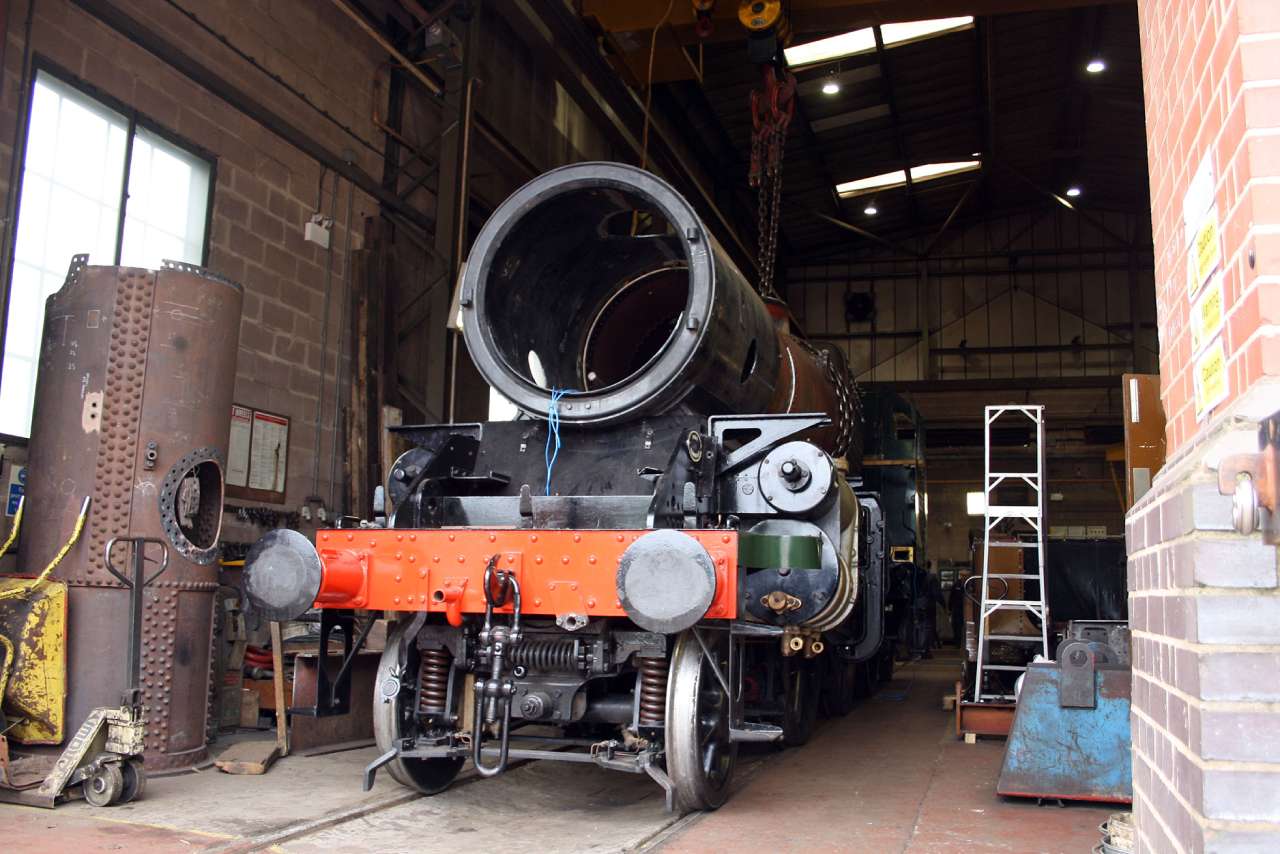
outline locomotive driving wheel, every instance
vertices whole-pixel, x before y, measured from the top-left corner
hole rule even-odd
[[[378,668],[373,701],[373,727],[377,749],[384,754],[414,732],[415,726],[415,687],[419,671],[419,653],[414,642],[409,640],[406,665],[401,673],[398,652],[406,627],[402,622],[389,634]],[[388,772],[400,784],[428,795],[439,793],[450,785],[463,765],[463,758],[408,758],[398,757],[386,765]],[[400,687],[393,697],[387,696],[397,683]]]
[[[701,644],[692,629],[679,634],[671,660],[667,697],[666,728],[666,764],[680,807],[686,811],[717,809],[725,801],[736,760],[737,745],[730,740],[730,697],[716,672],[729,679],[728,640],[726,632],[703,632]],[[714,657],[714,666],[703,647]]]

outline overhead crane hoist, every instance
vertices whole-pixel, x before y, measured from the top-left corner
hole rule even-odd
[[[750,94],[752,129],[749,183],[758,193],[757,231],[758,235],[757,261],[760,269],[759,292],[765,297],[775,297],[774,276],[776,269],[777,239],[781,207],[782,173],[787,135],[796,109],[796,78],[786,67],[783,50],[790,38],[790,25],[786,5],[779,0],[743,0],[738,7],[738,20],[748,32],[748,57],[760,70],[761,86]]]

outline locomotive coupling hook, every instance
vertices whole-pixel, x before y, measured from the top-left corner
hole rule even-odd
[[[495,569],[499,557],[495,553],[486,566],[483,583],[486,606],[484,623],[479,636],[480,657],[489,663],[489,678],[477,681],[475,688],[475,708],[472,737],[473,762],[478,773],[485,777],[495,776],[505,770],[508,762],[511,710],[511,699],[516,689],[514,681],[503,673],[505,660],[513,647],[520,642],[521,595],[518,581],[513,573]],[[485,725],[499,723],[499,755],[496,764],[488,766],[481,760]],[[509,596],[512,604],[512,617],[509,625],[494,625],[493,610],[506,604]]]

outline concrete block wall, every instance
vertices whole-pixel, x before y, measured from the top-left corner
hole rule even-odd
[[[1193,443],[1161,472],[1157,486],[1133,508],[1126,522],[1134,674],[1132,715],[1134,807],[1143,852],[1259,851],[1280,849],[1280,596],[1276,548],[1262,543],[1259,536],[1242,537],[1232,527],[1231,498],[1218,493],[1214,466],[1223,453],[1256,450],[1256,428],[1250,419],[1228,418]]]
[[[336,201],[332,195],[332,174],[326,179],[323,209],[337,220],[331,237],[332,256],[302,238],[303,221],[316,209],[319,164],[67,0],[38,0],[31,26],[31,52],[216,157],[216,182],[207,267],[243,284],[246,292],[236,370],[235,398],[238,403],[278,412],[292,418],[286,503],[294,507],[315,491],[327,496],[339,307],[345,293],[346,247],[360,248],[363,218],[377,210],[373,200],[356,190],[349,223],[346,219],[349,185],[342,180]],[[122,0],[114,4],[153,28],[335,152],[352,151],[359,166],[374,176],[381,175],[381,136],[372,125],[372,74],[381,57],[375,44],[355,34],[349,20],[330,4],[296,0],[233,0],[178,4],[200,17],[198,23],[164,3]],[[11,4],[0,103],[0,187],[6,194],[12,145],[20,121],[21,71],[27,3]],[[206,23],[354,131],[367,146],[318,114],[200,28]],[[318,491],[311,483],[322,360],[329,377]],[[326,350],[321,350],[325,270],[332,266],[332,300]]]
[[[1257,420],[1280,409],[1280,115],[1280,4],[1272,0],[1140,0],[1162,385],[1170,458],[1149,492],[1126,517],[1134,672],[1132,726],[1134,767],[1134,810],[1141,852],[1256,852],[1280,850],[1280,596],[1276,548],[1233,531],[1230,498],[1217,493],[1216,466],[1223,454],[1256,450]],[[1221,233],[1228,393],[1221,405],[1196,417],[1182,202],[1200,162],[1207,156],[1213,161]]]

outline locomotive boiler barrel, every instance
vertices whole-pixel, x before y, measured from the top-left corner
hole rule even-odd
[[[762,300],[705,227],[687,201],[664,181],[636,167],[614,163],[581,163],[550,171],[523,186],[499,207],[477,237],[463,279],[460,298],[466,342],[475,365],[490,384],[530,416],[546,417],[554,392],[564,391],[557,405],[561,422],[572,424],[614,424],[683,407],[702,415],[818,411],[830,413],[835,427],[818,440],[830,449],[843,453],[854,430],[856,400],[846,371],[835,353],[823,354],[780,330]]]

